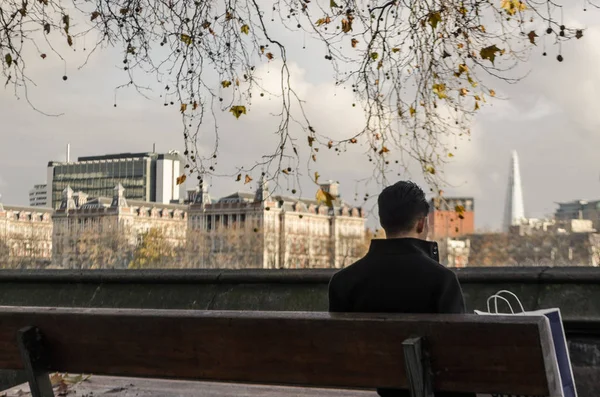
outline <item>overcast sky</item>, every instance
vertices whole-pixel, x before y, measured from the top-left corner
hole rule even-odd
[[[472,140],[459,141],[459,149],[445,171],[452,186],[445,189],[446,195],[466,195],[475,197],[476,225],[481,231],[501,228],[511,150],[516,149],[520,157],[526,212],[531,218],[553,214],[557,202],[578,199],[600,199],[600,24],[597,11],[574,9],[568,13],[571,22],[587,28],[583,39],[571,41],[563,47],[564,63],[556,62],[558,47],[548,46],[548,57],[541,57],[541,48],[531,55],[529,75],[515,86],[498,82],[495,88],[499,99],[479,113],[472,128]],[[50,113],[65,113],[59,117],[47,117],[32,110],[24,99],[18,100],[11,89],[0,89],[0,192],[3,204],[24,205],[28,204],[28,191],[35,183],[45,183],[47,161],[65,159],[65,145],[71,143],[71,157],[110,153],[151,151],[154,142],[159,152],[183,148],[179,112],[175,107],[163,107],[160,97],[148,101],[134,92],[120,91],[117,108],[113,107],[114,87],[124,82],[126,76],[118,70],[119,56],[108,51],[95,55],[84,69],[77,70],[79,54],[74,54],[67,66],[68,81],[62,81],[63,65],[50,55],[43,62],[30,62],[29,74],[38,86],[30,88],[29,96],[36,106]],[[348,131],[361,122],[361,114],[348,111],[352,98],[348,92],[334,87],[327,61],[323,60],[322,48],[315,44],[309,50],[312,57],[302,56],[302,50],[296,49],[291,54],[295,86],[306,103],[314,126],[321,131]],[[255,103],[251,112],[239,121],[227,114],[221,124],[223,136],[219,162],[234,165],[238,162],[248,162],[276,143],[272,138],[268,110],[278,99],[265,98],[263,105]],[[362,205],[365,187],[355,182],[370,175],[369,163],[358,153],[347,153],[338,157],[331,151],[320,156],[319,171],[323,178],[340,181],[342,194],[347,201]],[[226,178],[212,180],[211,193],[215,197],[250,188]],[[272,73],[275,85],[277,76],[274,65],[265,65],[261,71],[266,78]],[[305,196],[312,196],[315,188],[303,185]],[[283,181],[281,190],[299,188]],[[376,193],[377,187],[372,185],[367,188],[371,194]]]

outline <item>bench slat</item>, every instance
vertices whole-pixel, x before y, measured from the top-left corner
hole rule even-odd
[[[26,326],[39,326],[47,343],[52,370],[76,373],[254,383],[351,388],[367,388],[382,387],[407,388],[402,341],[412,337],[423,337],[431,357],[435,391],[469,391],[547,396],[557,396],[556,384],[557,374],[552,362],[553,350],[548,342],[549,335],[545,321],[540,317],[453,315],[357,315],[287,312],[236,312],[167,310],[0,307],[0,369],[19,369],[23,367],[17,343],[17,331]]]

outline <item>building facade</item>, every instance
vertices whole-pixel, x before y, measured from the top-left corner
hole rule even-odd
[[[75,191],[82,192],[91,197],[111,197],[113,189],[117,184],[121,184],[125,189],[128,199],[147,202],[155,202],[166,204],[182,199],[183,185],[177,186],[176,178],[182,174],[184,169],[181,157],[177,151],[161,154],[152,152],[142,153],[123,153],[119,154],[84,157],[79,157],[77,161],[58,162],[52,161],[48,163],[47,174],[47,198],[49,206],[55,210],[60,204],[63,191],[68,187]]]
[[[315,200],[273,195],[264,181],[254,193],[238,192],[213,201],[205,188],[190,192],[187,204],[164,204],[128,199],[126,190],[120,183],[113,187],[111,197],[93,197],[84,191],[75,191],[67,184],[56,209],[36,207],[0,207],[0,261],[9,258],[29,258],[27,263],[23,260],[10,259],[10,267],[41,267],[38,262],[43,259],[44,267],[90,269],[99,268],[139,268],[160,267],[205,268],[340,268],[349,265],[365,254],[365,219],[363,209],[348,205],[339,197],[337,184],[329,183],[320,186],[335,198],[331,207]]]
[[[54,225],[52,261],[55,266],[62,268],[127,268],[134,258],[134,250],[140,243],[140,238],[151,229],[159,231],[162,241],[173,249],[185,245],[187,222],[187,206],[183,205],[152,203],[126,199],[124,187],[120,184],[113,188],[112,198],[89,198],[87,194],[82,192],[75,192],[68,186],[63,192],[59,207],[52,216]]]
[[[238,267],[274,269],[279,268],[340,268],[348,265],[361,257],[365,236],[365,218],[362,209],[349,206],[339,197],[337,184],[331,183],[320,186],[336,198],[331,208],[314,200],[272,195],[269,191],[266,182],[261,181],[255,194],[237,192],[213,202],[205,189],[197,192],[189,210],[188,242],[192,245],[191,252],[198,252],[203,267]]]
[[[463,268],[468,266],[470,251],[470,240],[467,238],[444,238],[437,241],[439,246],[440,263],[448,267]]]
[[[469,266],[480,266],[484,267],[497,266],[600,266],[600,234],[591,232],[561,233],[551,231],[522,235],[511,233],[500,233],[478,234],[469,236],[470,246]]]
[[[0,268],[34,268],[47,266],[52,254],[52,228],[51,210],[37,207],[27,207],[5,206],[0,202]]]
[[[46,184],[36,184],[29,192],[29,205],[32,207],[50,207],[48,200],[48,193]]]
[[[428,216],[429,228],[429,235],[431,239],[441,241],[442,239],[458,237],[474,233],[475,229],[474,210],[474,199],[471,197],[458,197],[450,198],[439,197],[431,200],[430,205],[430,212]]]
[[[577,200],[572,202],[562,203],[558,203],[559,207],[555,213],[555,219],[558,221],[581,220],[588,220],[592,221],[593,226],[596,230],[600,230],[600,200],[591,201]]]

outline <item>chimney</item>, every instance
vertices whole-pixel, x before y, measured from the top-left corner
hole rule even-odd
[[[330,180],[326,182],[321,184],[320,185],[321,189],[326,192],[332,195],[335,199],[340,198],[339,189],[339,183]]]
[[[69,163],[70,163],[70,143],[67,144],[66,155],[66,162]]]

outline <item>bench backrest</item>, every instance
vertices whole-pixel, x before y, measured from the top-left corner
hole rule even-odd
[[[334,314],[314,312],[238,312],[162,310],[0,307],[0,369],[22,369],[24,365],[17,341],[17,332],[27,326],[37,327],[41,332],[49,371],[125,376],[350,388],[408,388],[402,341],[415,337],[422,337],[430,359],[435,391],[466,391],[555,397],[560,395],[554,352],[546,322],[543,317],[452,315],[384,315]]]

